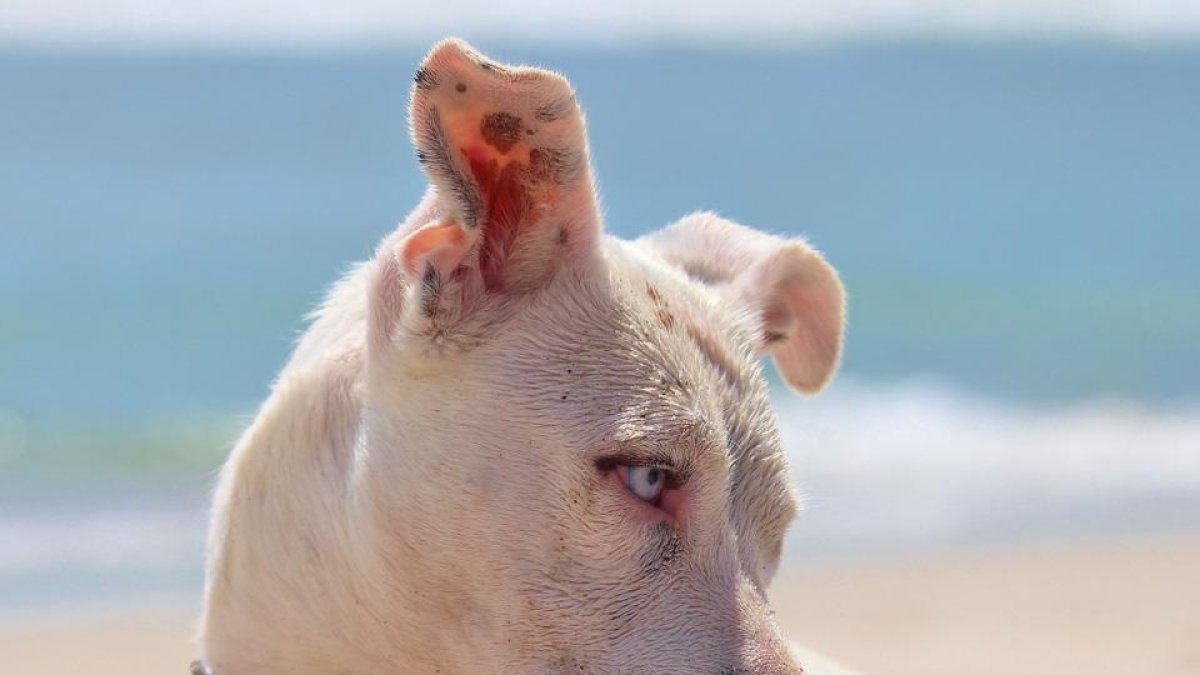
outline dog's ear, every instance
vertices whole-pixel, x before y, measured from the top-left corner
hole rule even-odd
[[[440,336],[489,297],[508,296],[530,292],[544,285],[557,271],[598,253],[599,217],[590,170],[584,120],[569,83],[559,75],[537,68],[501,66],[459,40],[445,40],[434,47],[418,68],[412,90],[409,121],[417,156],[432,185],[426,199],[380,250],[375,319],[384,324],[405,324],[410,333]]]
[[[400,252],[407,272],[421,278],[432,273],[446,280],[465,266],[477,270],[488,292],[523,292],[535,288],[575,255],[594,246],[600,228],[590,173],[583,117],[569,83],[559,75],[539,69],[507,67],[492,62],[461,41],[447,40],[434,47],[419,67],[412,90],[410,124],[417,155],[435,191],[441,217],[408,234]]]
[[[837,367],[840,356],[844,323],[844,290],[836,272],[819,253],[802,240],[786,240],[751,229],[709,213],[698,213],[686,217],[661,231],[642,239],[669,262],[679,267],[693,278],[717,289],[735,302],[750,309],[759,319],[759,351],[771,353],[780,372],[791,387],[807,394],[816,393],[829,381]]]

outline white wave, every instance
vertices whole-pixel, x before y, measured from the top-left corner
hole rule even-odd
[[[818,0],[811,2],[780,2],[776,0],[611,0],[596,3],[546,2],[539,0],[432,0],[421,2],[386,0],[208,0],[204,2],[167,2],[159,0],[48,0],[0,3],[0,39],[77,44],[81,42],[175,44],[201,43],[346,44],[385,41],[427,41],[450,33],[474,38],[573,44],[591,43],[652,42],[656,40],[740,42],[762,45],[809,38],[917,34],[952,35],[1090,35],[1131,40],[1192,39],[1200,34],[1200,3],[1183,0],[1061,0],[1046,2],[1039,0],[889,0]]]
[[[795,476],[808,500],[792,538],[801,548],[805,539],[836,545],[865,545],[909,541],[915,545],[963,538],[1132,529],[1200,525],[1200,408],[1160,410],[1114,401],[1095,401],[1068,405],[1016,406],[981,400],[932,382],[866,387],[850,382],[809,401],[779,399],[781,430]]]
[[[93,574],[188,570],[196,569],[203,557],[207,518],[202,511],[156,511],[117,509],[63,514],[30,514],[14,516],[0,516],[0,581],[37,576],[50,576],[84,570]]]

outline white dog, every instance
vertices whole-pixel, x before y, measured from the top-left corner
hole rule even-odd
[[[843,288],[834,270],[804,241],[779,239],[703,213],[632,243],[602,235],[582,115],[568,81],[548,71],[497,65],[458,40],[436,45],[416,73],[409,118],[417,152],[432,185],[425,199],[369,261],[337,283],[224,469],[215,500],[201,641],[202,662],[215,675],[314,674],[786,674],[824,672],[789,650],[776,629],[764,593],[779,561],[782,537],[797,509],[758,357],[769,352],[789,385],[810,395],[824,386],[838,364],[843,326]]]

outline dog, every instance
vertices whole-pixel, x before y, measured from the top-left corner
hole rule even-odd
[[[836,271],[806,242],[768,235],[709,213],[696,213],[634,242],[603,235],[581,109],[567,79],[542,69],[500,65],[459,40],[436,44],[416,72],[409,112],[412,138],[430,186],[423,200],[369,260],[335,284],[222,471],[214,498],[199,645],[203,667],[215,675],[322,674],[652,674],[771,675],[835,672],[797,656],[776,628],[765,596],[797,505],[759,360],[769,353],[784,381],[806,395],[822,389],[839,365],[844,319],[844,291]]]

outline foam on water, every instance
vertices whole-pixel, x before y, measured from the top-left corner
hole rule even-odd
[[[806,496],[807,508],[792,533],[793,549],[945,544],[974,540],[1200,525],[1200,408],[1189,404],[1159,410],[1113,400],[1037,406],[1005,404],[973,397],[937,381],[917,380],[891,386],[869,386],[847,381],[813,401],[779,401],[781,429],[797,482]]]
[[[98,573],[144,569],[153,570],[194,567],[203,554],[203,541],[206,519],[202,510],[152,512],[121,509],[113,509],[71,514],[0,516],[0,578],[24,575],[42,575],[57,571],[88,570]]]

